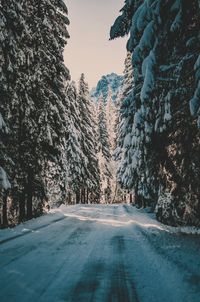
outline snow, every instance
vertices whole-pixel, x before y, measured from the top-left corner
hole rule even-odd
[[[0,166],[0,186],[1,190],[2,188],[6,190],[10,189],[11,187],[11,185],[9,181],[6,173],[4,169]]]
[[[195,116],[197,113],[199,109],[200,105],[200,101],[195,95],[190,101],[190,111],[193,116]]]
[[[4,189],[7,190],[11,188],[11,185],[8,179],[8,177],[4,169],[0,166],[0,189]],[[0,112],[0,132],[7,134],[8,132],[8,130],[3,118]]]
[[[8,134],[8,129],[4,120],[0,112],[0,131],[6,134]]]
[[[145,59],[143,62],[142,67],[142,72],[144,79],[143,88],[142,86],[141,95],[141,100],[144,102],[149,99],[149,96],[152,92],[154,88],[155,82],[154,68],[156,63],[156,61],[154,51],[150,51],[150,53]]]
[[[142,52],[146,49],[152,49],[155,41],[154,22],[155,21],[151,21],[146,27],[140,40],[139,44],[139,48],[140,48]]]
[[[18,226],[14,229],[0,230],[1,263],[0,278],[1,286],[0,293],[2,302],[18,301],[22,302],[33,301],[47,302],[76,301],[95,301],[99,302],[110,301],[131,302],[135,301],[152,302],[200,302],[200,265],[199,252],[200,237],[195,235],[184,235],[189,233],[200,234],[199,230],[187,228],[176,228],[165,226],[155,220],[155,215],[143,209],[138,210],[130,205],[86,205],[67,206],[62,205],[59,209],[52,211],[47,215],[30,221]]]
[[[170,30],[172,31],[170,32],[176,32],[181,27],[182,19],[182,13],[181,8],[175,19],[172,25],[171,26]]]
[[[120,94],[122,88],[123,80],[123,76],[115,74],[116,73],[110,73],[112,74],[104,75],[103,75],[101,79],[98,82],[96,87],[92,88],[91,92],[90,93],[91,99],[96,103],[101,95],[103,95],[103,96],[105,103],[109,96],[110,91],[112,94],[112,98],[113,102],[116,102],[119,94]]]

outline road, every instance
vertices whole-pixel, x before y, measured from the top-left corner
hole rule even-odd
[[[75,206],[63,207],[58,211],[24,224],[13,229],[0,231],[0,302],[7,302],[135,302],[200,302],[200,236],[183,234],[179,232],[171,232],[172,228],[168,228],[155,221],[153,217],[144,211],[138,210],[130,205],[79,205]]]

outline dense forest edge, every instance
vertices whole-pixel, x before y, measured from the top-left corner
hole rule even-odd
[[[128,36],[127,51],[121,89],[113,99],[112,91],[108,89],[106,96],[101,93],[95,102],[91,99],[90,91],[84,74],[81,74],[78,85],[70,80],[70,72],[64,64],[63,52],[70,37],[67,29],[69,25],[68,12],[65,2],[61,0],[24,1],[20,0],[1,0],[0,5],[0,66],[1,70],[0,93],[1,98],[0,107],[0,227],[13,226],[24,221],[41,215],[53,207],[57,207],[62,204],[131,202],[140,207],[151,207],[155,212],[158,220],[169,225],[200,225],[200,34],[200,2],[196,0],[172,0],[168,1],[126,0],[124,5],[110,32],[110,39]]]
[[[110,34],[112,39],[129,34],[127,48],[132,57],[133,73],[133,87],[131,91],[123,101],[121,108],[121,122],[118,143],[121,164],[118,170],[118,180],[123,187],[134,189],[136,196],[136,203],[140,206],[146,206],[153,203],[157,217],[162,222],[173,225],[180,224],[190,224],[199,225],[200,221],[200,99],[200,69],[199,10],[200,2],[195,0],[189,2],[184,0],[160,1],[161,0],[147,1],[127,0],[112,28]]]

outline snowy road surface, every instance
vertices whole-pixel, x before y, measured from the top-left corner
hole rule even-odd
[[[91,302],[175,302],[200,302],[200,235],[186,235],[164,226],[155,221],[150,215],[129,205],[94,205],[80,206],[61,207],[60,210],[35,220],[30,221],[11,230],[0,231],[0,302]]]

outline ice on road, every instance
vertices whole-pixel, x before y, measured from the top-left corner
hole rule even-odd
[[[150,214],[136,209],[130,205],[78,205],[67,207],[63,206],[55,212],[35,220],[30,221],[13,229],[0,231],[0,302],[7,302],[106,302],[200,302],[200,236],[183,234],[176,229],[166,227],[154,220]]]

